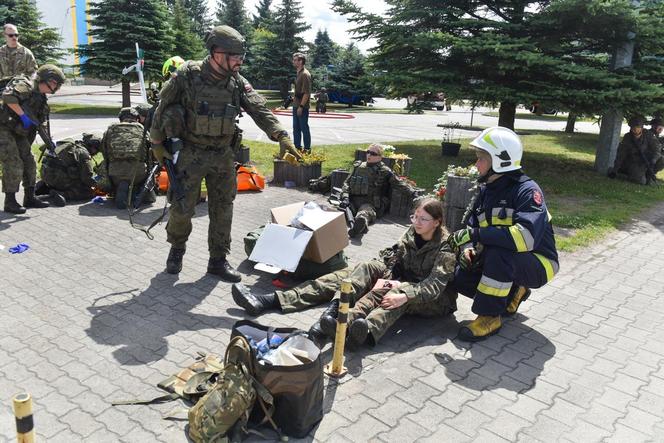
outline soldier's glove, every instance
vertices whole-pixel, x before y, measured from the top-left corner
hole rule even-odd
[[[286,152],[283,156],[283,160],[284,160],[288,163],[294,166],[297,166],[299,163],[295,156],[288,152]]]
[[[458,253],[461,246],[472,241],[473,239],[473,228],[464,228],[453,233],[448,237],[447,241],[450,246],[454,251]]]
[[[164,165],[164,159],[168,159],[172,160],[173,158],[172,154],[167,151],[163,143],[152,143],[151,149],[154,157],[159,163],[160,165]]]
[[[297,161],[301,160],[301,155],[290,138],[287,134],[282,134],[278,139],[280,147],[280,157],[283,159],[288,161],[286,158],[286,153],[290,153],[295,159]]]
[[[38,123],[34,121],[29,117],[25,114],[19,115],[24,129],[28,129],[33,126],[38,126]]]

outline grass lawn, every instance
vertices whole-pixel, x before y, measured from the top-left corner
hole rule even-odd
[[[609,179],[596,173],[593,168],[597,134],[567,134],[560,132],[532,132],[523,137],[525,152],[523,162],[525,172],[537,181],[543,189],[555,227],[564,229],[566,235],[557,235],[558,249],[569,251],[591,244],[634,217],[641,212],[664,200],[664,187],[642,186],[622,181]],[[411,176],[421,187],[431,190],[438,178],[450,163],[464,167],[474,162],[474,155],[467,146],[468,140],[462,140],[463,146],[459,156],[455,158],[441,157],[440,141],[387,142],[397,147],[398,152],[407,154],[412,157]],[[323,165],[324,175],[336,168],[346,168],[351,167],[355,149],[365,148],[367,144],[315,146],[326,154],[327,160]],[[249,141],[252,159],[266,176],[272,174],[271,160],[278,149],[276,144]],[[664,181],[664,171],[658,175]]]
[[[94,115],[117,116],[122,106],[87,105],[83,104],[54,103],[49,105],[52,114],[86,115]]]
[[[538,115],[533,113],[527,112],[516,112],[516,118],[519,119],[530,120],[553,121],[567,121],[567,115],[554,115],[546,114]],[[592,122],[596,121],[596,118],[588,117],[578,117],[576,121]],[[499,117],[499,112],[486,112],[481,115],[495,117]]]

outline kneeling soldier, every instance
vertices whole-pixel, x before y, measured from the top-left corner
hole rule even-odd
[[[99,151],[101,140],[99,136],[92,134],[83,134],[82,140],[64,139],[56,143],[55,157],[45,156],[41,168],[41,174],[42,180],[37,183],[37,195],[49,194],[51,202],[56,206],[64,206],[66,201],[89,200],[94,196],[94,189],[96,185],[94,178],[92,156],[96,155]]]
[[[485,130],[469,144],[477,154],[476,166],[480,174],[480,193],[469,209],[467,227],[452,234],[448,240],[451,246],[457,249],[459,257],[453,284],[459,292],[473,299],[472,310],[478,317],[460,330],[459,337],[469,341],[480,340],[498,332],[501,326],[501,315],[514,315],[520,303],[528,298],[531,288],[539,288],[551,280],[558,270],[558,258],[550,216],[540,187],[521,171],[522,145],[518,136],[511,130],[501,127],[493,127]]]

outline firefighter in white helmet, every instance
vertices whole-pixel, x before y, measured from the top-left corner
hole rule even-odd
[[[459,338],[470,341],[481,340],[498,332],[501,326],[501,316],[515,315],[520,304],[529,297],[531,288],[539,288],[552,279],[559,269],[558,258],[551,221],[542,191],[537,183],[523,173],[521,169],[523,146],[517,134],[505,127],[493,127],[485,130],[469,144],[477,154],[476,166],[480,174],[480,191],[464,218],[465,227],[451,235],[448,240],[457,253],[459,260],[455,272],[454,285],[459,292],[473,299],[472,310],[478,317],[460,329]]]

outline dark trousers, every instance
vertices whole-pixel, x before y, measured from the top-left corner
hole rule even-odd
[[[303,108],[301,117],[297,115],[297,107],[292,107],[293,123],[293,137],[296,148],[301,149],[302,147],[302,138],[304,145],[304,150],[311,150],[311,137],[308,122],[309,112],[309,108]]]
[[[491,247],[486,247],[482,254],[483,265],[479,269],[463,270],[457,265],[453,284],[458,292],[473,299],[472,311],[478,315],[498,316],[504,313],[507,306],[519,286],[524,286],[528,288],[538,288],[544,285],[553,278],[558,269],[558,264],[540,255],[530,252],[514,252],[503,248]]]

